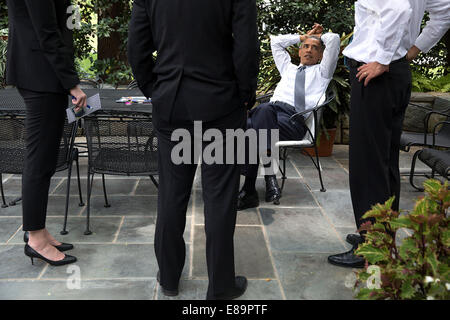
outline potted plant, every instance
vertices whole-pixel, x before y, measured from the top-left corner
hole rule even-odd
[[[391,209],[394,198],[389,199],[384,205],[378,204],[365,214],[362,218],[375,218],[375,223],[368,222],[362,225],[360,230],[367,230],[365,243],[359,245],[355,253],[362,256],[367,260],[366,269],[357,273],[357,280],[355,288],[358,290],[356,298],[361,299],[377,300],[426,299],[430,300],[439,299],[450,300],[450,233],[449,226],[450,220],[447,213],[450,203],[450,194],[448,182],[442,185],[439,181],[430,179],[424,183],[425,191],[425,196],[417,200],[414,210],[410,213],[402,214]],[[396,241],[396,234],[402,227],[409,230],[410,235],[400,242]],[[370,269],[376,272],[369,272],[368,264],[372,265]],[[362,283],[366,283],[367,287],[360,288]]]

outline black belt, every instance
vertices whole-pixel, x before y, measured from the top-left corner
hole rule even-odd
[[[352,67],[353,68],[358,68],[366,64],[367,63],[360,62],[350,58],[347,59],[348,66]],[[394,61],[389,64],[392,65],[398,63],[407,61],[406,56],[402,58]]]

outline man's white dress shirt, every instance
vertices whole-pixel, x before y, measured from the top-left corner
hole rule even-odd
[[[331,33],[325,33],[321,38],[326,47],[321,63],[311,66],[306,66],[305,73],[305,110],[312,109],[317,105],[319,100],[324,98],[324,94],[332,78],[337,65],[340,49],[340,38],[337,34]],[[291,58],[286,48],[300,42],[300,35],[291,34],[289,35],[271,36],[271,45],[273,58],[281,76],[281,80],[278,84],[270,101],[278,101],[290,104],[291,106],[295,106],[295,83],[297,71],[299,67],[291,62]]]
[[[365,63],[376,62],[386,65],[404,57],[410,48],[414,45],[424,52],[428,52],[444,35],[450,26],[450,0],[358,0],[355,4],[355,25],[353,41],[343,52],[346,57]],[[420,35],[420,29],[425,11],[429,12],[430,19]]]

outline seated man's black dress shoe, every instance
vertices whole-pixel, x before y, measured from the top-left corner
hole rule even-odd
[[[361,235],[357,234],[348,234],[346,238],[346,241],[354,246],[356,246],[364,242],[365,241],[363,237]]]
[[[70,250],[74,248],[75,247],[71,244],[67,243],[61,243],[61,245],[55,246],[54,247],[60,251],[62,251],[61,252]],[[29,237],[29,233],[27,230],[24,234],[24,239],[23,239],[25,243],[28,243]]]
[[[207,295],[206,300],[230,300],[235,299],[239,297],[244,294],[247,288],[247,281],[246,277],[242,276],[236,276],[235,279],[235,286],[227,292],[223,294],[217,295],[213,295],[208,292]]]
[[[343,253],[329,256],[328,258],[328,262],[334,265],[351,268],[364,268],[365,264],[365,259],[362,257],[355,255],[354,252],[357,248],[357,246],[353,246],[353,247],[350,251]]]
[[[279,200],[281,197],[281,190],[279,186],[275,175],[271,175],[269,176],[265,176],[266,188],[265,202],[272,202],[277,205],[280,203]]]
[[[237,209],[238,211],[243,210],[250,208],[254,208],[259,206],[259,197],[257,191],[251,192],[250,193],[243,189],[239,192],[238,198]]]
[[[162,293],[166,296],[177,296],[179,293],[178,289],[174,289],[172,290],[166,289],[161,285],[160,285],[162,289]],[[160,282],[160,271],[158,271],[157,276],[157,280],[159,284]]]

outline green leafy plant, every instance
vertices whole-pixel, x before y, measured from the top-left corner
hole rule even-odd
[[[363,256],[369,264],[379,267],[380,273],[380,286],[376,288],[361,288],[355,298],[372,300],[391,299],[450,299],[450,240],[449,219],[447,215],[447,211],[450,204],[450,193],[448,189],[448,182],[442,183],[436,180],[431,179],[424,182],[425,196],[418,199],[412,212],[402,214],[391,209],[394,197],[390,198],[384,205],[378,204],[365,214],[363,218],[374,218],[375,222],[366,222],[361,226],[360,231],[367,230],[366,241],[358,247],[354,254]],[[367,269],[357,273],[358,280],[356,285],[357,289],[361,283],[371,279],[371,275]],[[396,243],[396,233],[403,228],[408,229],[411,234],[402,240],[400,244]]]
[[[7,35],[7,31],[5,30],[0,30],[0,88],[3,88],[6,84],[6,77],[5,73],[6,69],[6,62],[7,44],[7,40],[4,39]]]
[[[419,92],[450,92],[450,74],[433,79],[417,71],[412,70],[412,91]]]

